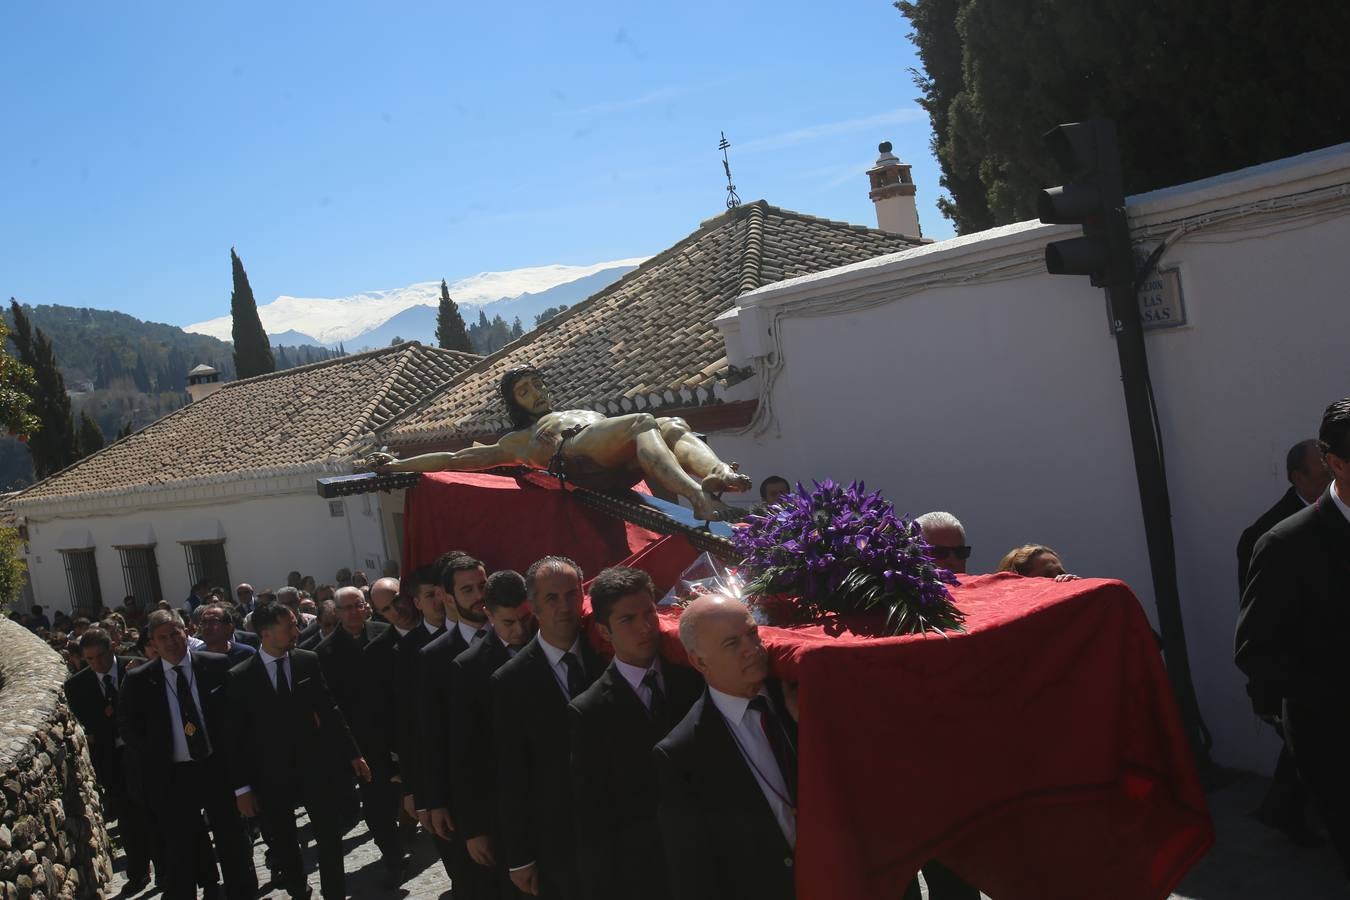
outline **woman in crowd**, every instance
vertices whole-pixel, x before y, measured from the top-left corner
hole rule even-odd
[[[1059,556],[1053,549],[1043,545],[1029,544],[1015,548],[1006,554],[997,567],[997,571],[1006,571],[1029,577],[1039,577],[1052,578],[1059,582],[1075,580],[1080,576],[1066,573]]]

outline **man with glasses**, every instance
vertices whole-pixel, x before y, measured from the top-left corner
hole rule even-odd
[[[315,649],[331,692],[347,720],[359,747],[367,748],[379,739],[372,734],[379,729],[378,717],[366,684],[370,676],[365,655],[366,648],[390,627],[370,620],[370,609],[361,590],[350,585],[338,589],[333,602],[338,624],[334,631],[322,640]],[[381,783],[361,781],[358,785],[362,815],[382,855],[386,873],[386,887],[392,889],[402,882],[403,850],[397,836],[396,801],[392,801],[387,778]],[[349,788],[353,779],[344,776],[335,782]]]
[[[918,517],[915,521],[921,528],[924,540],[930,545],[935,562],[940,566],[956,574],[967,574],[967,561],[971,554],[972,549],[966,542],[965,531],[960,521],[949,512],[933,511]]]
[[[213,603],[199,609],[198,633],[208,651],[222,654],[229,658],[232,665],[245,661],[256,652],[255,649],[234,640],[235,624],[231,610],[222,603]]]

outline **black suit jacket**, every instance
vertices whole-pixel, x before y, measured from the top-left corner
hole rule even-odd
[[[308,650],[314,650],[325,637],[317,616],[314,621],[302,629],[297,639],[297,647]],[[341,630],[340,627],[334,630]]]
[[[1256,544],[1236,630],[1235,663],[1249,676],[1248,690],[1258,713],[1279,713],[1281,698],[1329,716],[1350,718],[1345,699],[1350,695],[1350,656],[1345,652],[1350,633],[1350,525],[1327,490],[1316,502],[1275,525]]]
[[[395,649],[393,663],[396,709],[395,743],[404,795],[413,794],[415,803],[423,771],[425,750],[418,742],[418,711],[421,705],[420,650],[436,638],[427,629],[425,623],[420,623],[417,627],[398,640]]]
[[[290,701],[283,704],[272,684],[260,653],[230,670],[227,691],[230,715],[228,753],[231,786],[234,790],[247,785],[262,793],[289,793],[290,785],[324,778],[333,770],[321,762],[325,760],[352,760],[361,754],[328,687],[316,654],[298,649],[290,652],[287,673],[291,690]]]
[[[451,707],[453,668],[454,660],[470,646],[455,623],[447,622],[448,629],[420,649],[418,663],[419,697],[415,713],[419,747],[431,749],[420,756],[422,771],[414,783],[416,790],[415,805],[419,809],[449,808],[452,783],[447,758],[452,742]]]
[[[1250,526],[1241,533],[1237,546],[1239,595],[1245,592],[1251,560],[1256,543],[1264,534],[1284,519],[1304,509],[1306,505],[1297,493],[1292,485],[1279,500]]]
[[[153,778],[173,763],[173,733],[163,666],[160,660],[151,660],[127,672],[119,693],[118,718],[119,732],[141,771]],[[220,766],[218,777],[223,777],[224,758],[230,730],[227,711],[226,688],[231,664],[226,656],[206,651],[191,650],[193,676],[200,702],[198,711],[213,752],[205,763],[214,771]],[[156,785],[147,785],[154,797]]]
[[[83,727],[88,741],[91,760],[98,780],[104,787],[116,790],[124,784],[123,774],[116,745],[119,735],[115,707],[109,703],[102,687],[101,679],[92,668],[86,667],[68,678],[63,688],[72,713]],[[115,658],[115,666],[119,701],[131,658],[120,656]]]
[[[491,676],[510,659],[509,651],[497,636],[490,634],[477,641],[453,661],[451,683],[451,729],[456,738],[449,745],[451,767],[454,772],[463,774],[460,782],[450,794],[452,817],[459,835],[464,839],[496,833],[496,755],[492,731]]]
[[[232,640],[238,643],[246,645],[258,650],[260,646],[260,640],[256,633],[240,629],[236,629]]]
[[[795,896],[794,854],[719,710],[706,690],[686,716],[653,750],[660,798],[658,814],[668,862],[667,880],[675,900],[739,900],[746,897],[789,900]],[[776,704],[785,726],[791,723],[780,702]]]
[[[576,892],[576,841],[585,839],[574,834],[569,764],[568,698],[562,693],[537,636],[492,675],[493,733],[499,772],[510,774],[497,779],[499,858],[509,869],[538,861],[545,892],[552,889],[568,897]],[[604,671],[601,659],[587,643],[583,633],[579,644],[588,686]]]
[[[365,649],[389,627],[368,621],[363,625],[363,639],[359,640],[340,627],[318,643],[314,651],[320,661],[329,689],[361,746],[365,746],[364,736],[369,729],[366,712],[368,693],[366,687],[368,680]]]
[[[382,632],[367,644],[363,654],[366,676],[363,688],[363,706],[367,713],[367,720],[361,727],[357,738],[375,777],[386,780],[398,775],[400,770],[397,758],[398,697],[396,669],[400,636],[394,626],[386,626]]]
[[[664,873],[664,854],[655,837],[659,832],[657,817],[658,799],[652,749],[684,717],[705,688],[703,680],[692,668],[661,661],[667,709],[661,721],[655,720],[613,662],[598,681],[570,704],[569,713],[574,806],[579,834],[587,836],[577,847],[585,896],[597,900],[644,900],[669,896]]]

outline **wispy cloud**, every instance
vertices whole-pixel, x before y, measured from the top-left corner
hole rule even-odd
[[[764,137],[742,142],[734,146],[737,153],[754,153],[781,149],[829,137],[890,125],[926,122],[926,115],[919,107],[909,107],[869,116],[818,124]]]
[[[577,108],[556,111],[554,115],[561,117],[587,117],[611,114],[630,110],[673,99],[684,94],[686,89],[679,87],[664,87],[635,97],[599,103]]]

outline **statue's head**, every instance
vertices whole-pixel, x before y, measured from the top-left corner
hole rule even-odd
[[[541,417],[551,411],[549,395],[540,371],[533,366],[527,365],[509,370],[502,376],[500,387],[502,399],[512,423],[518,427],[525,427],[531,425]]]

